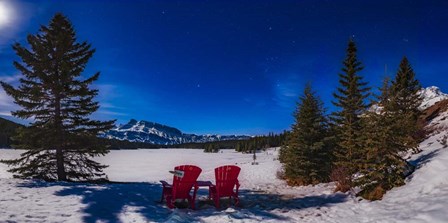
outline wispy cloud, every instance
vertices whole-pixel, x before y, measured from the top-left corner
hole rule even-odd
[[[6,92],[0,86],[0,115],[7,116],[11,116],[11,111],[17,110],[18,106],[14,103],[12,97],[6,94]],[[9,84],[16,85],[21,76],[22,75],[17,74],[15,75],[4,75],[0,76],[0,81],[2,81]]]
[[[122,96],[119,92],[123,92],[121,88],[120,90],[120,86],[112,84],[95,84],[93,87],[99,90],[99,94],[96,100],[100,102],[100,107],[98,111],[93,115],[97,118],[104,119],[115,119],[119,116],[123,117],[129,115],[125,111],[125,109],[115,104],[117,100]]]
[[[15,104],[13,102],[12,98],[6,94],[6,93],[0,86],[0,115],[9,116],[11,116],[11,111],[17,110],[18,106]]]
[[[0,110],[0,116],[6,116],[10,117],[11,115],[11,113],[9,112],[5,112]]]
[[[111,103],[107,102],[102,102],[101,104],[101,108],[110,109],[114,109],[121,108]]]
[[[305,83],[304,82],[299,76],[299,75],[292,74],[287,76],[286,77],[286,78],[279,80],[277,80],[274,84],[273,89],[274,87],[275,96],[273,99],[277,104],[279,106],[283,108],[290,108],[295,106],[295,102],[296,102]]]
[[[0,81],[7,82],[5,83],[12,84],[16,84],[19,80],[21,77],[20,73],[15,75],[4,75],[0,76]]]
[[[116,97],[118,94],[117,89],[118,91],[118,86],[113,84],[94,84],[93,87],[99,90],[99,98],[107,98]]]
[[[119,112],[116,112],[108,110],[102,109],[100,108],[98,112],[96,113],[99,114],[105,115],[118,116],[127,116],[127,114]]]

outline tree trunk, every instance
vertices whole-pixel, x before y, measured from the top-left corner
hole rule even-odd
[[[65,170],[64,165],[64,155],[62,146],[63,144],[63,132],[61,117],[61,105],[60,101],[61,101],[59,93],[56,94],[55,113],[55,122],[57,133],[57,142],[56,157],[57,173],[58,181],[66,181],[67,179]]]
[[[64,166],[64,156],[62,148],[57,148],[56,151],[56,155],[57,169],[57,173],[58,181],[67,181],[66,174]]]

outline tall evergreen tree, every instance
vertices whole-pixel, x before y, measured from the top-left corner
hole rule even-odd
[[[387,108],[390,112],[394,112],[397,120],[399,120],[402,127],[400,130],[406,135],[408,136],[406,144],[409,145],[408,149],[410,148],[416,150],[420,139],[418,134],[422,127],[418,125],[418,119],[421,114],[419,107],[421,105],[422,99],[421,95],[418,93],[421,88],[419,81],[415,78],[415,74],[407,58],[405,56],[401,62],[397,73],[392,83],[390,91],[390,98],[391,102]]]
[[[324,112],[323,103],[313,92],[310,85],[307,85],[301,97],[294,115],[295,119],[295,123],[293,124],[291,133],[289,134],[288,139],[282,147],[281,152],[282,155],[281,160],[284,164],[285,176],[289,183],[295,185],[304,185],[315,184],[328,181],[331,161],[330,160],[329,142],[327,133],[328,125]]]
[[[363,152],[363,121],[361,116],[370,105],[364,101],[369,95],[370,88],[366,87],[367,83],[362,81],[363,77],[358,74],[363,68],[361,63],[357,58],[357,49],[354,41],[350,40],[348,44],[346,57],[343,63],[342,73],[339,74],[339,80],[340,86],[334,96],[337,100],[332,103],[339,108],[339,111],[333,113],[332,119],[333,123],[334,131],[337,137],[337,145],[335,149],[335,166],[346,171],[348,176],[350,176],[359,170]]]
[[[15,177],[28,178],[39,178],[49,180],[89,180],[106,176],[101,172],[106,166],[96,162],[90,158],[108,153],[107,149],[99,141],[97,136],[100,131],[105,131],[111,128],[114,121],[103,122],[90,119],[89,116],[99,108],[99,103],[93,100],[99,91],[89,88],[91,84],[99,78],[99,72],[88,78],[81,77],[87,63],[95,52],[87,42],[77,42],[75,31],[67,18],[61,14],[56,14],[48,26],[42,26],[39,33],[35,35],[29,35],[27,39],[30,47],[26,48],[18,43],[12,46],[17,55],[21,58],[22,62],[14,62],[15,66],[23,75],[17,88],[3,82],[0,83],[8,95],[12,96],[16,104],[22,108],[11,113],[15,116],[24,119],[31,119],[32,123],[26,128],[22,129],[15,139],[19,143],[13,147],[27,150],[18,159],[2,161],[13,167],[9,170],[14,173]]]
[[[371,111],[366,113],[365,118],[366,128],[365,135],[366,139],[364,144],[365,150],[363,166],[360,171],[360,177],[357,178],[355,183],[362,189],[360,195],[365,198],[371,200],[381,199],[384,193],[396,186],[400,186],[404,184],[404,172],[406,169],[406,161],[400,157],[400,152],[408,148],[407,141],[407,136],[403,129],[402,123],[394,111],[390,110],[395,102],[391,96],[391,88],[389,85],[389,80],[386,78],[381,89],[381,94],[378,98],[378,103],[382,109],[378,111]]]

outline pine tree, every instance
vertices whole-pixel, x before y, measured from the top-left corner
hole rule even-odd
[[[390,110],[395,102],[391,97],[391,88],[389,85],[389,80],[386,78],[381,89],[381,94],[378,98],[378,102],[382,109],[379,111],[373,111],[366,113],[366,128],[365,135],[366,139],[364,144],[366,151],[364,158],[365,160],[364,165],[360,171],[360,177],[357,178],[355,184],[361,188],[359,195],[370,200],[376,200],[381,199],[385,192],[393,188],[404,184],[404,172],[406,168],[406,161],[400,157],[400,152],[408,148],[406,139],[407,137],[402,130],[403,127],[395,112]]]
[[[99,90],[90,89],[90,85],[99,78],[99,72],[84,80],[81,76],[89,59],[93,56],[95,50],[91,49],[91,45],[85,42],[77,42],[75,32],[69,20],[61,14],[56,14],[48,26],[42,26],[39,33],[35,35],[29,35],[27,39],[30,46],[29,49],[17,43],[13,47],[17,55],[21,58],[22,62],[14,62],[15,66],[23,75],[17,88],[3,82],[1,84],[7,94],[22,108],[12,113],[15,117],[32,120],[29,126],[21,130],[15,138],[18,143],[14,148],[27,149],[18,159],[8,160],[3,162],[13,167],[9,171],[14,173],[14,177],[27,178],[38,178],[48,180],[88,180],[105,177],[101,170],[107,166],[93,161],[92,157],[103,155],[107,153],[107,148],[100,143],[97,137],[98,133],[110,129],[115,121],[102,122],[90,119],[89,116],[99,108],[99,103],[93,100]]]
[[[241,142],[238,142],[235,147],[235,151],[237,152],[241,152],[242,150]]]
[[[401,62],[397,73],[394,80],[392,81],[392,85],[390,91],[390,98],[391,102],[388,109],[390,112],[394,112],[397,120],[399,120],[402,127],[401,131],[408,136],[407,139],[407,143],[410,149],[416,150],[418,146],[420,138],[417,136],[422,127],[418,125],[418,119],[421,114],[419,107],[421,105],[422,99],[418,92],[421,88],[419,81],[415,78],[415,74],[407,58],[405,56]]]
[[[335,106],[339,107],[339,111],[333,113],[332,119],[333,123],[333,131],[335,132],[337,145],[334,152],[335,160],[335,164],[338,169],[343,169],[346,173],[348,178],[351,178],[351,175],[357,172],[362,164],[363,144],[363,139],[362,135],[364,130],[363,124],[362,115],[370,105],[364,101],[368,97],[370,88],[366,87],[367,83],[362,81],[363,78],[358,73],[364,69],[361,63],[357,58],[357,49],[354,41],[350,40],[348,44],[346,57],[343,63],[342,73],[339,74],[339,80],[340,86],[334,96],[337,100],[332,102]],[[340,188],[349,188],[351,185],[345,185]]]
[[[327,182],[329,178],[330,164],[330,156],[328,136],[327,132],[328,128],[327,121],[324,114],[323,102],[313,93],[310,85],[307,85],[301,97],[294,115],[295,119],[295,123],[293,124],[291,133],[289,134],[288,139],[282,147],[281,152],[282,156],[281,159],[284,164],[285,177],[290,185],[303,185],[316,184],[322,182]]]

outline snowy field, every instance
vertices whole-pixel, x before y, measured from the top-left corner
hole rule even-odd
[[[275,177],[280,165],[277,159],[278,149],[273,148],[257,154],[259,165],[251,165],[252,154],[243,154],[228,150],[215,154],[204,153],[200,150],[180,149],[132,150],[113,151],[98,161],[111,166],[106,171],[111,181],[122,182],[105,185],[54,183],[13,179],[4,165],[0,163],[0,222],[221,222],[397,222],[448,222],[448,149],[443,147],[439,141],[447,132],[443,131],[432,136],[421,144],[422,153],[408,157],[417,166],[417,170],[409,178],[406,185],[388,192],[382,201],[370,202],[359,199],[347,193],[333,193],[334,184],[322,184],[312,187],[301,187],[291,188]],[[168,171],[181,164],[195,164],[203,169],[199,180],[214,180],[214,167],[227,164],[235,164],[243,168],[240,175],[241,189],[241,206],[236,208],[224,202],[222,210],[216,210],[207,197],[207,188],[200,189],[196,211],[185,208],[171,210],[159,202],[162,188],[158,181],[162,180],[173,181]],[[21,151],[2,149],[0,153],[0,159],[16,158]]]

